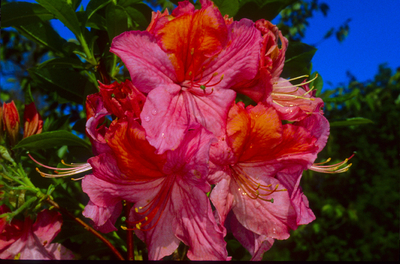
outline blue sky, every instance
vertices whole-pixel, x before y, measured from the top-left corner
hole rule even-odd
[[[364,81],[372,78],[377,72],[379,64],[386,62],[394,70],[400,66],[400,32],[399,28],[400,22],[400,1],[398,0],[327,0],[318,2],[324,2],[328,4],[330,8],[327,18],[320,13],[309,20],[309,27],[303,40],[304,43],[313,44],[322,39],[325,33],[332,27],[338,28],[348,18],[352,19],[349,24],[350,30],[348,37],[340,44],[334,36],[317,46],[317,51],[313,59],[313,69],[319,72],[324,80],[324,88],[333,88],[326,81],[336,84],[343,82],[347,83],[346,71],[350,71],[359,81]]]
[[[318,71],[324,80],[324,89],[334,88],[341,83],[347,83],[346,71],[350,71],[359,81],[365,81],[372,78],[377,73],[378,65],[385,62],[394,70],[400,66],[400,32],[399,28],[400,22],[400,0],[329,0],[321,1],[319,3],[325,2],[329,5],[330,9],[326,18],[320,12],[309,20],[309,24],[303,42],[309,44],[314,44],[321,40],[327,31],[332,27],[338,28],[342,24],[349,18],[351,18],[349,36],[340,44],[334,36],[324,41],[317,46],[317,51],[312,61],[313,65],[313,71]],[[64,25],[62,25],[58,20],[53,20],[55,28],[66,39],[75,37]],[[88,0],[83,0],[82,3],[86,7]],[[30,2],[36,2],[33,0],[24,0]]]

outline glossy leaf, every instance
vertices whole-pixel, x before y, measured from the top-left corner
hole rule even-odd
[[[79,146],[84,147],[90,149],[91,147],[89,143],[69,132],[64,130],[60,130],[56,131],[44,132],[43,133],[30,136],[21,140],[13,149],[25,148],[29,150],[38,149],[46,149],[56,147],[65,146],[63,145],[70,146]]]
[[[63,48],[64,44],[66,44],[66,40],[61,37],[53,28],[48,22],[44,22],[38,21],[22,26],[16,27],[19,32],[26,37],[31,40],[50,49],[51,50],[59,54],[66,54],[66,52]]]
[[[50,12],[55,15],[56,18],[58,19],[77,36],[77,37],[81,35],[81,30],[79,21],[75,12],[72,6],[65,0],[38,0],[36,1]]]
[[[143,13],[134,8],[130,6],[129,6],[125,8],[127,15],[130,19],[139,25],[140,29],[146,29],[149,24],[149,23]],[[129,25],[129,20],[128,23]],[[133,25],[132,26],[134,29]]]
[[[107,6],[106,11],[106,20],[107,30],[109,37],[110,41],[111,40],[116,36],[122,33],[123,32],[128,30],[128,18],[124,8],[120,6],[111,4]]]
[[[92,65],[85,63],[84,63],[77,58],[65,57],[67,58],[56,58],[48,60],[38,65],[39,68],[46,68],[44,67],[51,68],[70,68],[72,67],[78,69],[86,69],[87,65],[89,67]]]
[[[1,27],[13,27],[26,25],[35,22],[42,21],[46,21],[54,18],[54,15],[47,10],[41,6],[37,4],[25,2],[10,2],[2,6],[2,10]]]
[[[88,21],[96,11],[104,7],[113,0],[91,0],[88,4],[85,11]]]
[[[32,68],[28,70],[30,74],[34,80],[37,87],[51,92],[57,92],[57,94],[65,99],[78,103],[83,103],[86,98],[88,94],[97,92],[95,86],[91,83],[87,77],[80,73],[71,69],[47,68]]]
[[[132,5],[137,4],[142,2],[142,0],[119,0],[118,3],[118,5],[125,7],[131,6]]]
[[[239,0],[239,4],[240,8],[235,17],[235,20],[239,20],[242,18],[250,18],[254,21],[260,19],[273,20],[279,13],[283,9],[287,6],[296,1],[297,0],[243,0]]]
[[[334,121],[330,122],[330,126],[332,127],[341,126],[347,126],[358,125],[372,123],[374,122],[369,119],[360,117],[355,117],[353,118],[349,118],[342,120],[338,121]]]
[[[338,96],[331,98],[323,98],[323,101],[326,102],[341,103],[345,102],[349,100],[355,96],[357,96],[353,93],[348,93],[342,96]]]
[[[291,77],[295,77],[306,74],[309,74],[311,69],[311,60],[315,53],[317,49],[313,47],[303,43],[299,42],[291,42],[286,53],[286,60],[284,66],[283,73],[282,71],[282,76],[286,78]]]
[[[323,86],[323,79],[321,75],[317,72],[315,72],[307,79],[310,80],[316,77],[317,73],[318,75],[318,77],[313,81],[309,84],[310,90],[313,86],[314,87],[313,90],[315,90],[317,95],[319,95],[322,90]]]
[[[214,4],[218,7],[220,11],[223,16],[227,14],[231,17],[235,16],[239,9],[239,4],[238,0],[213,0]]]

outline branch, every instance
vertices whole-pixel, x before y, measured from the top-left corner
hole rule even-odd
[[[63,213],[64,214],[65,214],[77,222],[81,225],[87,230],[93,234],[97,237],[110,248],[120,261],[121,260],[125,260],[123,257],[113,245],[105,238],[99,233],[80,219],[76,217],[68,211],[66,209],[62,208],[55,202],[53,200],[47,199],[46,201],[52,206]]]

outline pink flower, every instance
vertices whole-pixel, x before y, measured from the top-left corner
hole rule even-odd
[[[88,98],[89,109],[97,109],[102,115],[92,112],[87,125],[88,135],[94,135],[99,143],[108,145],[99,152],[96,156],[88,160],[93,170],[92,174],[86,176],[82,181],[82,190],[89,195],[90,201],[86,207],[83,214],[87,217],[92,219],[96,228],[103,232],[109,232],[117,229],[114,225],[122,210],[121,202],[125,200],[134,204],[129,217],[130,224],[134,227],[136,235],[148,245],[149,259],[157,260],[173,253],[181,241],[189,246],[188,257],[194,260],[227,260],[226,244],[223,238],[223,233],[216,221],[212,211],[209,199],[206,194],[212,189],[206,180],[208,169],[209,149],[214,136],[200,126],[194,127],[186,133],[185,137],[175,151],[167,151],[162,154],[155,154],[156,149],[150,145],[146,138],[146,133],[134,110],[143,101],[142,94],[135,94],[132,89],[125,97],[130,99],[129,106],[124,106],[123,100],[114,101],[115,96],[97,97],[93,95]],[[125,113],[112,122],[109,128],[100,128],[103,134],[99,137],[97,128],[98,119],[115,112],[117,114]],[[131,85],[123,83],[114,87],[118,87],[114,94]],[[104,110],[105,105],[110,111]]]
[[[0,220],[0,258],[5,259],[48,260],[74,259],[73,253],[60,244],[51,242],[61,230],[62,220],[61,214],[55,211],[44,210],[37,214],[37,218],[34,224],[31,218],[26,217],[24,221],[13,219],[11,224],[7,224],[4,218]],[[10,211],[4,204],[0,208],[0,214]]]
[[[271,94],[274,82],[279,79],[283,69],[285,59],[285,55],[288,45],[288,40],[285,38],[277,27],[267,20],[262,19],[255,22],[255,26],[260,32],[263,38],[260,50],[260,60],[258,72],[254,79],[236,84],[233,88],[238,92],[247,95],[256,102],[260,102],[261,101],[266,102]]]
[[[226,137],[222,137],[217,144],[212,145],[211,151],[212,173],[209,177],[210,182],[215,185],[210,197],[218,213],[220,223],[227,226],[241,243],[245,243],[255,259],[262,255],[259,247],[267,249],[274,243],[270,239],[288,239],[290,229],[296,229],[298,225],[312,221],[315,217],[308,207],[308,202],[299,185],[302,171],[312,166],[317,154],[325,144],[329,126],[318,115],[312,115],[309,119],[293,124],[282,124],[277,111],[271,106],[266,106],[262,104],[245,108],[241,102],[231,108],[228,116]],[[268,240],[268,247],[264,244],[263,240]]]
[[[25,138],[35,134],[39,134],[42,132],[43,122],[41,117],[37,111],[34,102],[31,103],[25,106],[24,115],[24,132],[23,137]]]
[[[223,134],[227,112],[235,97],[235,92],[229,89],[239,83],[252,79],[256,76],[258,68],[260,47],[262,39],[260,32],[255,28],[252,21],[245,19],[231,23],[222,17],[218,9],[209,0],[201,0],[202,8],[197,11],[189,1],[180,2],[178,6],[171,15],[158,13],[153,15],[153,19],[147,31],[143,32],[137,31],[126,32],[114,38],[111,47],[111,51],[120,57],[130,72],[132,82],[142,93],[148,93],[141,115],[142,124],[146,131],[146,137],[160,154],[177,148],[185,135],[193,127],[200,125],[218,137]]]
[[[14,102],[13,100],[11,103],[4,103],[3,108],[3,118],[4,128],[11,146],[13,146],[17,143],[20,125],[19,123],[20,121],[19,114]]]
[[[317,114],[322,116],[323,112],[322,109],[324,105],[322,99],[314,96],[316,90],[309,89],[308,83],[311,81],[306,82],[296,85],[291,84],[290,81],[282,78],[280,78],[273,83],[273,90],[271,94],[271,98],[273,105],[276,109],[283,120],[295,121],[299,121],[312,114]]]

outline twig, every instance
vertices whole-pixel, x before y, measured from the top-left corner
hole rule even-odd
[[[87,230],[93,234],[97,237],[110,248],[120,261],[121,260],[125,260],[123,257],[115,247],[105,238],[99,233],[80,219],[76,217],[68,211],[66,209],[62,208],[55,202],[53,200],[47,199],[46,201],[55,208],[68,216],[77,222],[81,225]]]
[[[129,221],[126,221],[127,227],[127,246],[128,260],[133,261],[134,259],[134,248],[133,235],[133,231],[131,228]],[[126,201],[125,204],[125,211],[126,219],[129,219],[129,214],[131,209],[131,205],[130,203]]]

